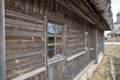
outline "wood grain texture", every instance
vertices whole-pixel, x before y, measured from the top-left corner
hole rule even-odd
[[[67,22],[67,27],[66,42],[66,49],[67,57],[69,57],[81,52],[83,49],[80,48],[84,48],[84,30],[83,23],[84,25],[83,20],[82,22],[80,18],[79,20],[76,15],[73,19],[71,16],[75,14],[71,13],[69,16],[69,18]]]
[[[5,18],[4,14],[6,13],[4,13],[5,9],[4,5],[5,6],[4,4],[6,2],[4,0],[0,0],[0,80],[6,80],[6,63],[5,58],[6,60],[5,53],[6,53],[5,50]]]
[[[97,43],[96,44],[100,44],[103,42],[102,39],[102,30],[99,30],[95,31],[99,34],[95,35],[92,33],[94,33],[93,23],[97,25],[94,27],[98,27],[102,29],[108,29],[104,23],[105,22],[101,20],[100,15],[98,17],[96,14],[89,4],[87,0],[73,0],[69,2],[70,1],[64,0],[14,0],[4,0],[6,1],[5,6],[6,4],[5,11],[5,17],[6,24],[5,22],[6,36],[6,53],[7,71],[6,69],[7,75],[7,79],[10,79],[25,73],[28,72],[32,71],[38,68],[45,67],[46,67],[45,75],[43,75],[40,79],[45,80],[43,77],[47,77],[48,79],[48,74],[52,75],[55,78],[55,80],[59,79],[60,80],[65,80],[64,78],[68,76],[68,80],[73,80],[77,74],[81,72],[97,55],[95,57],[94,47],[96,47],[99,49],[97,53],[103,50],[102,46],[101,44],[98,48],[98,45],[95,46],[95,42],[99,42]],[[84,51],[85,53],[70,60],[71,61],[64,60],[62,61],[66,61],[64,65],[64,62],[56,63],[53,62],[52,67],[53,73],[51,74],[49,70],[50,69],[47,57],[48,50],[47,49],[48,45],[47,34],[47,24],[48,22],[55,23],[63,25],[65,24],[66,28],[63,33],[65,33],[60,37],[64,37],[64,42],[58,39],[58,42],[62,42],[64,44],[64,48],[65,58],[71,57],[75,55]],[[89,34],[89,47],[87,51],[86,52],[85,50],[85,32],[86,30]],[[32,77],[27,79],[29,80],[38,80],[39,78],[39,74],[31,76]],[[60,52],[61,49],[58,47],[57,51]],[[93,48],[93,50],[88,51],[90,50],[89,49]]]
[[[7,71],[7,79],[10,79],[19,75],[33,70],[41,67],[45,66],[44,48],[44,40],[43,42],[42,37],[44,37],[44,20],[41,16],[41,18],[37,17],[33,17],[31,14],[31,16],[26,14],[20,13],[16,11],[12,11],[6,10],[6,22],[5,26],[6,30],[6,49]]]

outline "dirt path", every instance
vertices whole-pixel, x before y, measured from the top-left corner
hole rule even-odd
[[[114,44],[105,44],[105,55],[103,59],[99,65],[96,70],[90,78],[89,80],[112,80],[111,73],[110,59],[113,58],[113,62],[115,69],[116,76],[116,80],[120,80],[120,45],[116,44],[118,45]]]
[[[113,57],[115,58],[113,58],[114,62],[113,63],[115,67],[116,79],[116,80],[120,80],[120,58]]]
[[[108,56],[104,56],[103,60],[101,62],[94,73],[93,74],[90,78],[89,80],[112,80],[111,74],[110,71],[110,57]]]

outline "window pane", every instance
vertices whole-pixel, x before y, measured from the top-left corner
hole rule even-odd
[[[62,46],[56,46],[56,54],[62,54]]]
[[[48,23],[48,34],[54,35],[55,33],[55,25],[50,23]]]
[[[88,47],[88,39],[89,35],[88,32],[85,32],[85,47]]]
[[[85,39],[88,39],[88,32],[85,32]]]
[[[55,43],[55,38],[53,37],[48,37],[48,43]]]
[[[57,37],[57,41],[56,42],[58,43],[62,43],[62,38],[61,37]]]
[[[55,50],[54,46],[48,46],[48,57],[51,58],[54,56],[55,51],[54,48]]]
[[[63,31],[63,27],[60,25],[56,25],[56,34],[61,35]]]

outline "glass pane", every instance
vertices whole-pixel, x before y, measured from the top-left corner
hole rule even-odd
[[[62,35],[63,29],[64,28],[60,25],[56,25],[56,34],[61,35]]]
[[[85,39],[88,39],[88,32],[85,32]]]
[[[48,43],[55,43],[55,38],[53,37],[48,37]]]
[[[57,37],[57,41],[56,42],[58,43],[62,43],[62,38],[61,37]]]
[[[56,46],[56,54],[62,54],[62,46]]]
[[[54,46],[49,46],[48,49],[48,57],[51,58],[54,56],[55,51],[54,48],[55,50]]]
[[[88,47],[88,36],[89,36],[88,32],[85,32],[85,47]]]
[[[54,35],[55,33],[55,25],[50,23],[48,23],[48,34]]]

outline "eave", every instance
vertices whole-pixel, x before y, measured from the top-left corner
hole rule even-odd
[[[97,25],[97,27],[103,30],[109,30],[110,28],[110,27],[107,22],[102,15],[103,14],[100,14],[96,11],[95,10],[91,5],[92,4],[87,3],[89,2],[85,0],[70,0],[72,1],[66,0],[57,0],[58,2],[72,11],[79,16],[80,16],[88,21],[93,24]]]

